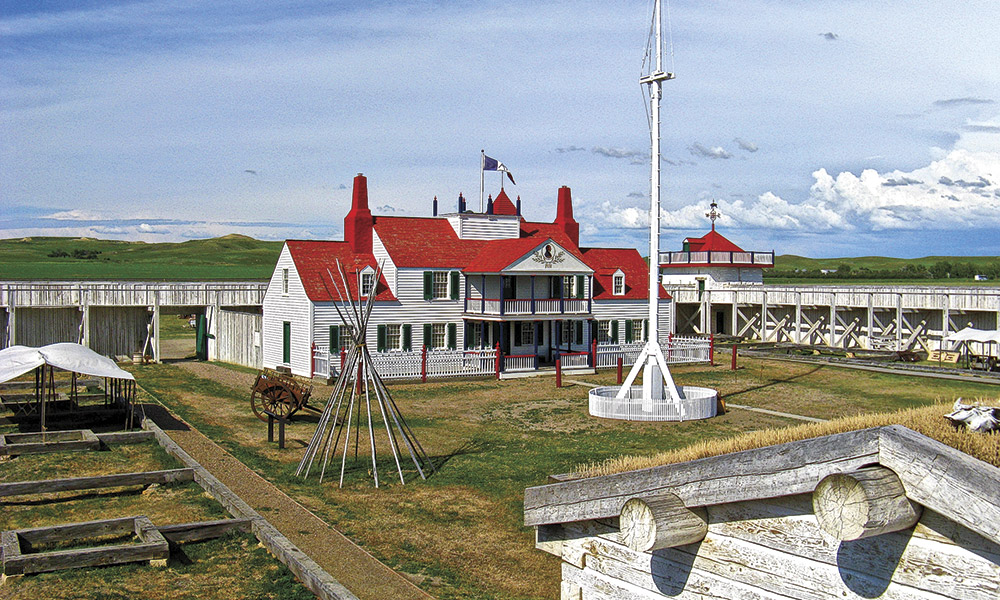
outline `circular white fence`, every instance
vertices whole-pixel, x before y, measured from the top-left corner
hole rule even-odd
[[[681,421],[706,419],[717,415],[718,391],[709,388],[689,386],[678,386],[680,403],[671,398],[654,398],[644,402],[642,386],[631,386],[625,398],[619,399],[615,397],[620,389],[617,385],[593,388],[589,394],[589,411],[592,416],[631,421]]]

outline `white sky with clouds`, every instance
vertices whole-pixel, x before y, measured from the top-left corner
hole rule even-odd
[[[651,10],[650,0],[467,2],[155,1],[1,0],[0,24],[0,238],[56,234],[165,242],[237,232],[265,239],[340,238],[354,173],[366,173],[375,214],[429,215],[435,194],[444,210],[453,210],[459,191],[477,208],[480,148],[509,166],[518,183],[507,194],[521,197],[527,219],[552,220],[558,186],[570,185],[585,244],[647,247],[649,137],[640,74]],[[720,203],[720,230],[745,248],[815,256],[1000,254],[1000,12],[993,1],[904,2],[671,1],[675,80],[663,84],[663,249],[679,249],[681,238],[705,232],[710,198]],[[487,173],[487,192],[498,192],[498,174]]]

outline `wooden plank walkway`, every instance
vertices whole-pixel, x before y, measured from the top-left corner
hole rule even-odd
[[[268,521],[331,576],[361,600],[396,599],[428,600],[432,597],[403,576],[390,569],[327,523],[245,465],[211,440],[173,415],[157,407],[155,411],[146,412],[172,440],[253,509],[265,516]]]

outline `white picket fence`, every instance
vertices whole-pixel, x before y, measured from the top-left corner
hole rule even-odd
[[[372,359],[381,378],[385,380],[422,379],[426,368],[426,378],[496,376],[496,349],[477,350],[432,350],[426,352],[426,366],[423,351],[371,353]],[[704,362],[710,362],[711,343],[708,337],[675,336],[662,345],[665,359],[670,364]],[[625,344],[602,344],[597,346],[596,365],[598,369],[615,368],[621,357],[626,368],[634,363],[643,347],[643,341]],[[339,373],[341,358],[339,352],[331,356],[326,347],[318,346],[313,351],[313,374],[318,377],[336,377]],[[502,358],[502,372],[521,372],[537,370],[537,358],[532,355],[509,355]],[[591,356],[585,352],[563,353],[560,360],[562,368],[584,368],[590,366]]]
[[[673,336],[667,343],[660,344],[667,364],[710,362],[711,341],[708,337],[686,336]],[[623,365],[628,368],[635,362],[646,342],[634,342],[625,344],[598,344],[597,349],[596,368],[613,368],[617,366],[618,359],[622,358]]]
[[[496,349],[491,349],[478,350],[436,350],[426,352],[426,366],[424,364],[423,351],[371,353],[371,357],[376,369],[382,380],[421,379],[426,368],[426,378],[493,376],[496,371]],[[313,360],[314,376],[325,377],[335,377],[339,375],[340,355],[336,354],[331,357],[326,347],[316,347]]]

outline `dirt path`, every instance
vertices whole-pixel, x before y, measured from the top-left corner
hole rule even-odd
[[[332,576],[362,600],[401,599],[425,599],[433,598],[407,579],[390,569],[307,509],[292,499],[191,426],[172,415],[151,415],[157,423],[178,445],[264,517],[283,534]],[[202,363],[187,363],[186,368],[203,376],[215,378],[224,373],[233,375],[230,385],[242,384],[244,376],[250,378],[244,389],[248,389],[254,376]],[[207,375],[203,367],[211,367],[212,375]]]

